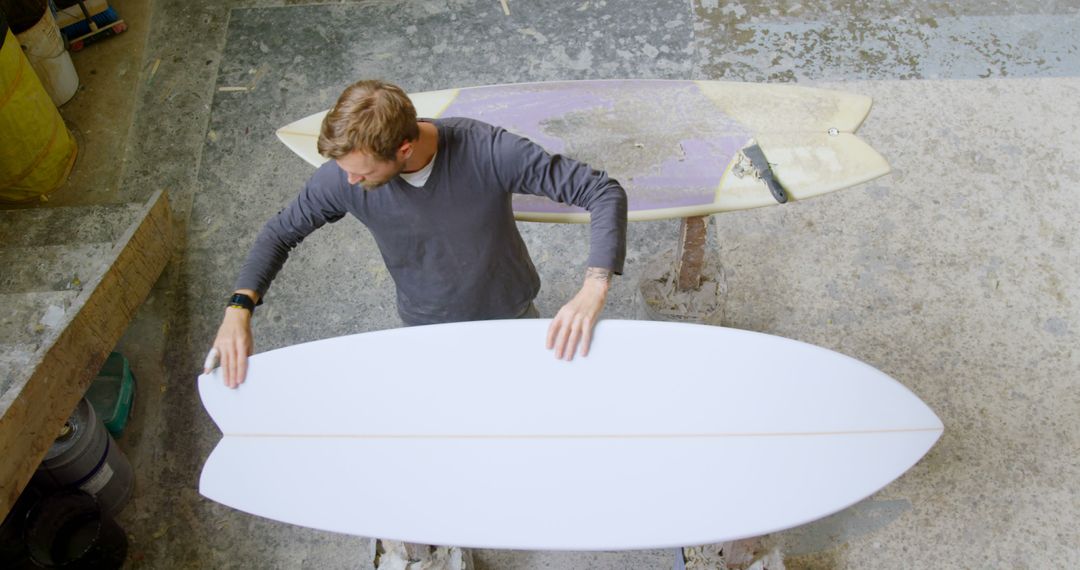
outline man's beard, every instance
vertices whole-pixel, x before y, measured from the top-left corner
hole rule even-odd
[[[385,179],[375,180],[366,179],[360,183],[363,186],[365,190],[372,190],[387,183],[402,172],[405,166],[405,162],[403,159],[402,161],[395,163],[395,167],[392,172]]]

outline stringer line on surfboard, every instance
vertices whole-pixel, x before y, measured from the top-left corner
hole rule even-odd
[[[410,439],[437,440],[544,440],[548,439],[561,440],[596,439],[628,440],[645,439],[704,439],[758,437],[801,437],[929,432],[940,431],[936,426],[926,428],[907,428],[831,431],[803,432],[753,432],[665,434],[299,434],[277,433],[223,433],[226,437],[249,438],[288,438],[335,439],[405,440]]]

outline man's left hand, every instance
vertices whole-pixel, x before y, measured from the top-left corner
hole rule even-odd
[[[548,331],[546,345],[548,349],[554,349],[556,358],[561,359],[572,360],[580,343],[582,357],[588,356],[593,330],[605,303],[611,277],[611,271],[606,269],[591,267],[587,271],[583,286],[573,299],[561,308],[551,323]]]

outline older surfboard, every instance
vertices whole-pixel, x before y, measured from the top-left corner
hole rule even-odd
[[[889,165],[877,152],[853,134],[870,111],[871,98],[855,94],[803,87],[711,81],[639,80],[599,80],[499,85],[425,92],[410,94],[419,116],[430,118],[460,116],[483,120],[529,138],[549,151],[582,160],[619,180],[628,191],[630,220],[643,220],[688,217],[776,204],[773,194],[755,174],[743,149],[760,146],[776,177],[792,199],[804,199],[859,184],[889,172]],[[325,110],[278,129],[280,140],[310,164],[317,166],[326,161],[315,148]],[[583,210],[530,195],[515,195],[515,216],[523,221],[584,222],[589,216]]]
[[[783,338],[721,327],[646,321],[601,321],[590,356],[569,362],[556,360],[543,346],[547,320],[514,320],[412,327],[316,341],[254,355],[247,380],[237,391],[224,387],[218,371],[198,379],[203,404],[224,435],[203,466],[199,491],[208,498],[255,515],[319,529],[421,543],[493,548],[596,550],[657,548],[710,543],[768,533],[805,523],[847,507],[877,491],[909,469],[932,447],[944,428],[933,412],[907,388],[869,365],[826,349]]]

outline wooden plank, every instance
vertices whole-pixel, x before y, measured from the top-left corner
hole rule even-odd
[[[44,343],[38,350],[39,357],[29,372],[0,397],[0,465],[0,516],[7,513],[38,466],[62,425],[117,342],[163,270],[171,253],[171,221],[166,193],[159,190],[147,203],[138,218],[118,240],[108,270],[87,283],[84,289],[85,300],[52,343]]]
[[[705,247],[707,239],[707,226],[708,218],[704,216],[682,218],[676,263],[677,283],[677,290],[681,292],[690,291],[698,289],[701,283],[701,276],[705,258]]]

